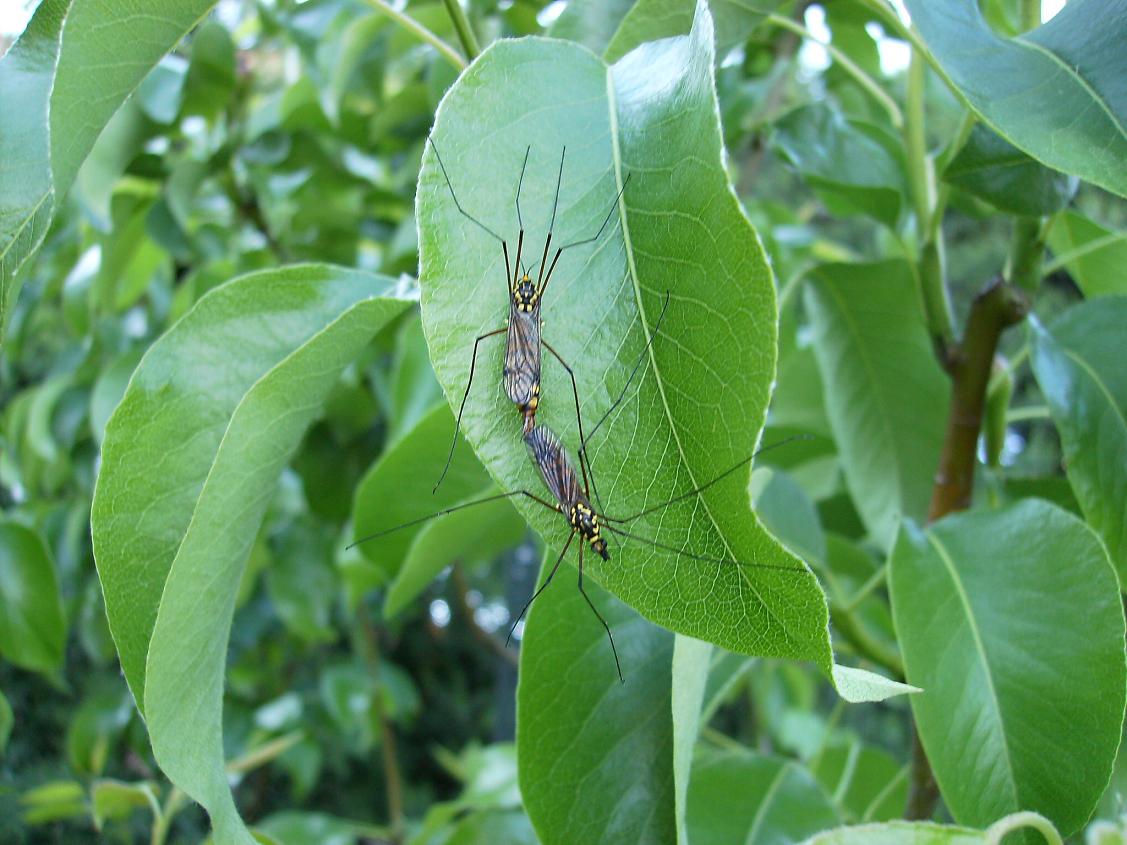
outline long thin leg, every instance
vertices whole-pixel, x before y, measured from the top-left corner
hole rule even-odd
[[[758,456],[765,452],[796,440],[805,440],[812,439],[811,435],[800,434],[793,435],[775,443],[765,446],[738,462],[707,482],[683,494],[624,518],[617,518],[601,514],[602,518],[608,522],[623,523],[629,522],[698,494],[711,487],[741,468],[746,466]]]
[[[549,343],[541,337],[541,343],[556,359],[569,375],[572,385],[579,434],[581,445],[585,442],[581,411],[574,371]],[[585,492],[588,493],[588,473],[590,473],[590,485],[595,488],[593,473],[588,463],[582,459],[582,446],[580,452],[580,467],[583,475]],[[600,510],[603,505],[599,502]]]
[[[608,624],[599,612],[584,589],[583,582],[584,548],[581,543],[579,554],[579,563],[578,588],[592,611],[602,624],[606,631],[612,650],[620,683],[624,684],[624,680],[621,670],[621,666],[611,631]]]
[[[366,536],[358,539],[345,548],[350,549],[364,542],[440,517],[471,507],[502,499],[521,495],[556,513],[560,512],[559,506],[550,503],[526,490],[522,489],[493,495],[444,509],[430,514]]]
[[[794,567],[780,565],[749,563],[736,560],[701,555],[658,542],[654,540],[630,533],[611,525],[604,525],[606,529],[614,534],[660,548],[691,559],[705,562],[727,564],[732,564],[742,567],[780,571],[803,572],[807,571],[804,566]]]
[[[436,491],[444,479],[451,463],[459,432],[461,419],[471,386],[476,364],[476,356],[480,342],[485,339],[506,332],[507,328],[503,327],[484,334],[476,338],[472,355],[469,378],[458,413],[455,430],[447,460],[440,477],[432,489],[432,496]]]
[[[546,579],[525,604],[514,621],[507,635],[505,643],[506,647],[508,646],[515,629],[531,605],[536,599],[549,585],[561,564],[575,535],[574,529],[569,535],[568,539],[552,569]]]
[[[521,212],[519,199],[524,176],[530,152],[530,144],[526,148],[526,152],[522,166],[517,188],[515,201],[519,227],[522,231],[524,229]]]
[[[566,250],[598,240],[614,212],[630,178],[628,174],[597,233],[591,237],[573,242],[557,249],[547,273],[542,282],[538,278],[538,296],[542,297],[556,265],[562,253]],[[547,253],[547,242],[545,248],[545,258]]]
[[[453,188],[452,183],[436,146],[432,138],[428,135],[427,140],[431,145],[446,181],[451,194],[456,206],[460,213],[504,245],[504,239],[483,223],[465,210],[460,203]]]

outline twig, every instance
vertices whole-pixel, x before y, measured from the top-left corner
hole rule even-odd
[[[468,60],[472,62],[480,53],[480,48],[468,19],[458,0],[444,0],[445,6],[460,40]]]
[[[408,15],[396,9],[384,0],[365,0],[370,4],[387,15],[408,30],[433,47],[459,71],[464,70],[467,64],[461,55],[451,46],[429,29]]]

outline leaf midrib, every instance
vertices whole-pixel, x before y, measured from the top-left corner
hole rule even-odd
[[[640,325],[647,344],[646,354],[652,369],[658,396],[682,465],[685,469],[694,488],[700,486],[688,460],[670,409],[662,375],[654,356],[652,338],[641,296],[640,283],[635,261],[633,244],[625,211],[625,199],[623,194],[618,201],[619,216],[630,278],[640,319]],[[789,640],[791,636],[786,620],[779,617],[746,572],[745,567],[738,565],[738,559],[731,547],[728,538],[715,517],[706,499],[698,495],[696,500],[702,506],[705,515],[719,536],[727,555],[737,564],[736,568],[742,581],[747,584],[766,613],[777,621],[785,637]],[[622,189],[622,165],[617,116],[617,104],[613,81],[613,68],[608,66],[606,75],[609,123],[616,188]]]
[[[1008,774],[1008,782],[1015,807],[1019,806],[1019,799],[1011,754],[1007,739],[1000,703],[982,637],[967,594],[948,551],[934,531],[928,530],[926,534],[930,545],[934,548],[948,573],[952,584],[963,608],[984,672],[987,690],[993,702],[1002,745],[1002,755]]]

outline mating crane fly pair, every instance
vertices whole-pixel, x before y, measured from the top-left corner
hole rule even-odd
[[[524,614],[553,579],[577,534],[581,538],[578,547],[578,589],[606,631],[620,681],[624,681],[612,631],[583,587],[585,547],[609,562],[611,556],[603,530],[700,562],[807,574],[807,567],[748,563],[698,554],[631,533],[622,526],[701,493],[750,464],[762,448],[696,488],[626,517],[612,517],[602,508],[596,487],[595,498],[601,505],[596,509],[591,500],[594,478],[587,453],[587,443],[625,398],[630,384],[641,367],[660,328],[669,300],[668,291],[657,321],[621,391],[590,432],[584,435],[578,390],[573,370],[541,336],[541,309],[544,291],[563,251],[598,240],[609,221],[628,182],[628,175],[596,235],[558,247],[550,264],[546,261],[551,246],[566,148],[561,158],[552,215],[535,283],[521,262],[525,229],[520,209],[520,193],[531,147],[526,150],[517,187],[516,206],[519,227],[515,271],[511,265],[507,242],[461,206],[438,150],[430,141],[458,212],[501,243],[506,265],[509,317],[507,325],[475,338],[469,377],[458,414],[453,443],[436,490],[448,471],[473,377],[478,347],[482,340],[508,332],[503,372],[505,392],[521,413],[523,439],[530,456],[555,503],[524,489],[496,494],[439,511],[355,540],[354,545],[468,508],[521,495],[547,509],[562,514],[572,530],[547,577],[522,608],[509,632],[508,642]],[[562,364],[571,379],[580,441],[577,453],[580,473],[576,470],[563,444],[548,427],[535,421],[540,399],[540,348],[541,344]],[[773,448],[795,438],[788,439],[764,448]]]

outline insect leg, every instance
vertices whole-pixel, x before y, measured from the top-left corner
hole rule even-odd
[[[536,598],[547,588],[560,566],[575,535],[574,529],[569,536],[567,541],[549,574],[543,583],[534,593],[531,598],[527,601],[514,621],[507,635],[505,643],[507,648],[516,627]]]
[[[583,579],[584,549],[581,543],[579,554],[579,563],[578,588],[592,611],[602,624],[606,631],[609,640],[616,665],[617,672],[620,682],[624,684],[624,679],[622,673],[619,659],[611,631],[608,624],[599,612],[584,589]]]
[[[588,480],[590,476],[590,486],[594,491],[601,510],[602,507],[601,501],[598,496],[597,486],[594,480],[593,471],[590,467],[589,462],[585,460],[585,453],[584,446],[586,439],[584,434],[576,381],[574,373],[572,369],[549,343],[541,338],[542,345],[553,355],[568,374],[572,384],[580,441],[579,458],[581,471],[583,475],[585,492],[587,492]]]
[[[432,494],[436,492],[444,479],[451,463],[453,452],[456,446],[457,438],[460,428],[461,419],[472,383],[476,362],[476,356],[480,342],[485,339],[506,332],[507,328],[503,327],[476,337],[471,362],[469,378],[458,413],[455,430],[447,460],[439,479],[432,490]]]
[[[457,197],[448,174],[433,139],[428,135],[427,140],[431,145],[446,181],[452,197],[459,212],[482,229],[504,245],[505,241],[491,229],[464,209]]]
[[[364,542],[458,511],[471,507],[499,500],[521,495],[534,501],[549,510],[558,513],[559,507],[550,503],[526,490],[521,489],[508,492],[496,494],[441,510],[430,514],[366,536],[358,539],[345,548],[350,549]]]
[[[557,249],[547,274],[541,282],[538,278],[538,296],[542,297],[556,265],[563,251],[598,240],[610,219],[630,179],[630,174],[628,174],[597,233],[591,237],[573,242]],[[547,253],[547,245],[546,243],[545,258]]]
[[[519,227],[522,231],[524,229],[519,201],[521,189],[530,152],[530,145],[526,147],[526,153],[523,161],[517,188],[515,201]]]

